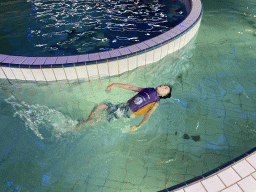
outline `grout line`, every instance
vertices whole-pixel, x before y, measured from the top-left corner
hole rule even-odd
[[[239,188],[243,191],[241,187],[239,186],[238,182],[239,182],[250,176],[252,176],[252,177],[256,182],[256,179],[251,175],[255,173],[256,173],[256,169],[252,166],[253,167],[255,171],[250,174],[244,178],[242,178],[232,166],[233,166],[242,161],[245,160],[251,165],[246,159],[247,158],[253,155],[255,155],[255,153],[251,153],[253,154],[249,154],[251,155],[246,157],[245,158],[240,160],[241,161],[236,162],[233,164],[225,168],[224,168],[221,170],[207,177],[195,182],[181,188],[176,189],[174,192],[175,192],[182,189],[186,188],[198,183],[201,183],[205,190],[207,191],[204,186],[202,182],[203,181],[207,179],[216,175],[217,175],[217,176],[226,187],[225,189],[226,189],[235,184],[238,185]],[[227,187],[226,185],[217,174],[218,174],[230,168],[231,168],[237,173],[237,174],[241,179],[238,181],[234,183],[233,183]]]
[[[206,192],[207,192],[207,190],[201,181],[200,182],[201,186],[202,185]],[[203,181],[203,180],[202,179],[202,181]]]
[[[227,188],[226,184],[224,183],[218,175],[216,175],[223,184],[224,184],[225,188]]]

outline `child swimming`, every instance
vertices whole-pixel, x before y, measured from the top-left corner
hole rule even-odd
[[[103,103],[96,105],[89,116],[87,120],[85,120],[82,118],[77,121],[80,122],[76,125],[76,129],[78,129],[82,126],[91,126],[102,120],[103,120],[103,115],[99,116],[97,115],[103,111],[107,111],[108,113],[107,117],[106,117],[108,121],[112,121],[115,118],[119,119],[125,117],[130,118],[130,117],[134,118],[138,116],[142,116],[145,114],[144,118],[140,124],[134,126],[130,125],[130,131],[135,131],[141,127],[149,118],[155,110],[159,105],[161,99],[171,98],[172,87],[169,85],[165,85],[163,84],[159,85],[155,88],[151,87],[147,88],[137,87],[132,85],[120,83],[113,83],[107,87],[106,91],[111,91],[115,87],[119,87],[125,89],[134,91],[139,93],[137,94],[125,103],[117,104],[119,105],[114,105],[109,102]]]

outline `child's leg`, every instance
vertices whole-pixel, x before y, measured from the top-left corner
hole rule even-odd
[[[98,121],[102,120],[102,118],[98,118],[97,115],[100,111],[105,110],[109,107],[107,105],[102,103],[103,104],[96,105],[94,108],[86,121],[84,121],[83,117],[81,121],[83,121],[77,125],[76,128],[76,129],[81,128],[79,127],[83,125],[88,126],[95,125]]]

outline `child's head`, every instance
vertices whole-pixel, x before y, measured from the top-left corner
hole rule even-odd
[[[158,93],[158,96],[161,98],[159,99],[164,99],[172,97],[171,96],[172,87],[169,85],[162,84],[158,86],[157,85],[156,89]]]

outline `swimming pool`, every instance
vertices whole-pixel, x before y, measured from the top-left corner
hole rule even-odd
[[[172,56],[168,56],[159,63],[153,64],[110,79],[98,79],[80,84],[52,83],[47,86],[38,86],[33,83],[9,85],[7,81],[1,80],[1,133],[0,137],[1,147],[1,155],[0,188],[6,191],[121,191],[129,190],[134,191],[158,191],[188,180],[211,170],[255,147],[256,122],[255,115],[255,43],[255,15],[254,2],[248,0],[242,5],[239,1],[225,2],[207,1],[203,0],[204,14],[198,34],[193,42]],[[115,88],[109,95],[105,91],[106,87],[113,82],[121,82],[143,87],[155,87],[159,84],[168,83],[173,85],[172,98],[160,102],[160,105],[148,121],[138,131],[131,134],[125,133],[126,126],[131,124],[135,125],[141,122],[142,118],[130,120],[122,119],[111,124],[103,122],[82,132],[72,130],[72,124],[80,117],[87,117],[95,104],[108,100],[116,104],[127,101],[133,96],[134,92]],[[65,122],[70,122],[70,127],[66,127]]]

